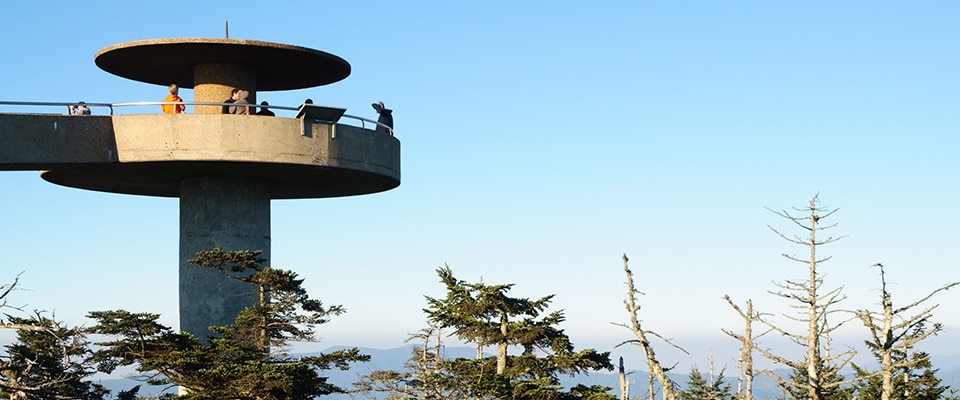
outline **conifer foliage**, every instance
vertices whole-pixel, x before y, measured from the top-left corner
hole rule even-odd
[[[609,387],[580,385],[567,389],[561,387],[558,376],[562,374],[574,375],[603,369],[613,370],[608,352],[599,353],[593,349],[576,351],[568,336],[557,326],[565,320],[562,311],[546,312],[553,295],[533,300],[507,296],[513,284],[489,285],[481,283],[469,283],[455,278],[448,265],[436,271],[447,290],[446,298],[427,298],[428,308],[424,310],[433,326],[419,337],[425,340],[424,349],[416,351],[405,372],[377,371],[367,376],[359,386],[367,393],[374,391],[389,392],[392,399],[447,398],[474,399],[546,399],[567,400],[584,399],[601,400],[614,399]],[[428,348],[428,337],[442,329],[452,329],[452,335],[477,347],[476,359],[446,359],[441,356],[441,344]],[[484,356],[483,349],[489,346],[497,348],[497,356]],[[508,355],[509,347],[519,347],[520,354]]]
[[[107,373],[122,365],[133,365],[155,384],[180,385],[187,392],[181,397],[189,399],[311,399],[321,395],[346,392],[342,388],[327,382],[327,378],[320,376],[320,371],[333,368],[347,369],[351,362],[369,360],[355,348],[314,356],[292,358],[285,352],[287,344],[292,341],[312,340],[315,326],[326,322],[328,317],[344,312],[340,306],[324,307],[320,301],[310,298],[302,287],[302,280],[293,272],[266,267],[259,251],[243,251],[225,252],[218,248],[211,251],[200,251],[191,263],[217,270],[241,281],[251,283],[258,300],[253,306],[243,310],[232,325],[210,328],[217,336],[211,336],[208,344],[187,333],[175,332],[157,322],[158,314],[135,314],[123,310],[92,312],[88,316],[97,321],[91,332],[112,336],[116,339],[98,344],[106,347],[95,355],[100,369]]]
[[[881,309],[877,311],[863,309],[854,312],[870,333],[870,339],[864,342],[878,361],[879,371],[871,373],[855,365],[856,374],[865,380],[858,383],[857,387],[862,399],[892,400],[897,399],[938,399],[947,389],[940,386],[940,381],[935,375],[936,370],[932,369],[929,357],[926,353],[914,351],[914,346],[925,339],[942,331],[942,325],[938,323],[931,323],[932,313],[939,305],[928,306],[918,311],[913,311],[939,292],[948,290],[960,284],[960,282],[951,282],[933,291],[923,298],[919,300],[901,307],[895,307],[892,294],[888,289],[885,267],[881,264],[876,264],[880,271],[881,293]]]
[[[680,400],[727,400],[732,399],[731,388],[729,384],[725,382],[723,370],[715,377],[710,375],[709,380],[705,378],[696,366],[692,366],[685,388],[679,395]]]
[[[901,363],[901,366],[892,371],[889,383],[889,391],[884,389],[884,378],[882,373],[875,373],[855,365],[853,367],[857,377],[861,378],[855,385],[859,400],[928,400],[953,399],[945,395],[949,388],[942,385],[941,379],[936,376],[937,370],[932,367],[929,354],[919,351],[904,352],[899,350],[892,352],[892,361]],[[875,349],[871,349],[875,356],[879,356]],[[908,361],[910,366],[905,366]]]
[[[6,353],[0,357],[0,398],[19,399],[79,399],[86,400],[101,399],[109,392],[104,388],[85,379],[96,372],[89,361],[91,351],[81,329],[68,327],[61,322],[44,316],[40,312],[36,312],[31,318],[16,317],[7,315],[7,320],[0,323],[0,327],[16,329],[17,341],[5,346]]]

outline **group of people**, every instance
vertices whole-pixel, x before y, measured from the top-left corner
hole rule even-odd
[[[224,114],[251,115],[251,107],[256,111],[257,106],[251,106],[249,102],[249,92],[245,90],[234,88],[231,92],[231,98],[224,101],[221,111]],[[186,107],[182,104],[182,100],[178,94],[179,88],[175,83],[168,86],[169,95],[164,100],[164,104],[161,105],[162,112],[170,114],[178,114],[184,111]],[[391,134],[393,127],[393,121],[392,110],[385,108],[384,103],[380,101],[371,105],[379,115],[376,131]],[[260,104],[260,109],[254,115],[275,116],[275,113],[269,110],[269,103],[263,100]],[[78,103],[86,110],[83,114],[89,114],[90,112],[82,102]],[[313,100],[308,98],[303,102],[306,104],[313,104]]]
[[[68,111],[69,115],[91,115],[91,111],[89,107],[82,101],[81,101],[76,104],[67,106]]]
[[[245,90],[234,88],[231,92],[231,98],[224,101],[224,103],[229,103],[223,105],[221,110],[223,114],[250,115],[251,107],[248,99],[249,97],[249,92]],[[258,115],[273,115],[273,113],[267,114],[261,114],[262,110],[256,113]],[[252,109],[256,110],[255,105]],[[261,103],[266,105],[266,102]]]
[[[224,114],[250,115],[251,107],[249,101],[249,92],[245,90],[234,88],[231,92],[231,98],[224,101],[221,111]],[[170,94],[164,99],[164,103],[171,102],[182,102],[182,100],[178,95],[178,88],[175,84],[171,84],[169,88]],[[164,113],[179,113],[184,110],[184,106],[180,104],[173,105],[171,104],[165,104],[161,106]],[[267,101],[262,101],[260,111],[256,112],[255,115],[275,116],[273,112],[269,110]],[[253,106],[254,111],[257,108]]]
[[[222,105],[222,113],[226,114],[249,115],[251,107],[248,100],[249,92],[245,90],[234,88],[231,92],[231,98],[224,101],[224,103],[230,103]],[[165,97],[161,106],[161,110],[165,113],[170,114],[178,114],[184,112],[186,106],[180,103],[184,100],[178,95],[179,87],[175,84],[171,84],[168,88],[169,94]],[[275,115],[266,108],[262,108],[261,111],[256,113],[258,115]],[[265,106],[269,104],[264,101],[261,104]]]

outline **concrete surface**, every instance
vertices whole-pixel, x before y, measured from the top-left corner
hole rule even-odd
[[[95,163],[114,163],[119,162],[113,128],[113,119],[108,116],[74,116],[51,114],[0,114],[0,170],[39,170]]]
[[[270,259],[270,199],[331,197],[380,192],[400,185],[400,144],[394,136],[352,126],[307,122],[292,118],[214,114],[155,114],[86,116],[19,114],[0,114],[0,170],[41,170],[42,179],[61,185],[99,191],[180,198],[179,302],[180,306],[180,329],[203,339],[210,335],[209,326],[231,324],[242,309],[253,304],[254,297],[244,296],[255,288],[217,272],[186,263],[201,250],[263,250],[262,258]]]
[[[203,339],[210,334],[208,326],[231,324],[242,309],[254,303],[254,297],[243,297],[254,288],[217,272],[186,263],[201,250],[263,250],[262,258],[270,259],[270,199],[316,198],[368,194],[392,189],[400,184],[400,142],[392,136],[364,128],[288,118],[220,114],[220,106],[196,106],[194,114],[139,114],[104,116],[82,116],[23,114],[0,114],[0,170],[39,170],[43,179],[56,184],[95,191],[180,198],[180,329]],[[176,38],[126,42],[103,48],[94,56],[97,66],[110,73],[136,81],[194,89],[194,102],[224,102],[234,87],[250,91],[249,103],[256,105],[256,91],[303,89],[333,83],[350,76],[350,64],[337,56],[310,48],[260,41],[206,38]],[[158,90],[158,100],[167,94]]]
[[[374,193],[392,189],[400,184],[400,143],[395,137],[354,126],[311,122],[306,135],[301,135],[301,121],[293,118],[212,114],[143,114],[104,116],[85,116],[0,114],[0,170],[42,170],[43,180],[70,187],[116,193],[172,197],[180,196],[181,182],[188,178],[213,176],[258,179],[266,182],[272,199],[322,198]]]
[[[268,183],[264,180],[241,178],[189,178],[183,180],[180,199],[179,295],[180,329],[202,339],[211,334],[208,327],[232,324],[241,310],[254,304],[256,286],[239,282],[219,272],[188,263],[200,251],[221,247],[224,251],[247,250],[263,250],[261,257],[270,260],[270,196]]]
[[[266,91],[303,89],[335,83],[350,76],[351,68],[349,63],[336,55],[304,47],[270,42],[221,38],[163,38],[128,42],[112,45],[99,50],[95,56],[95,64],[105,71],[128,79],[165,86],[174,83],[184,88],[193,88],[196,83],[217,83],[227,85],[231,83],[196,76],[194,66],[205,64],[217,64],[243,66],[256,71],[256,90]]]

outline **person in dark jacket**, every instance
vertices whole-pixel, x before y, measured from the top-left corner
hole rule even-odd
[[[231,97],[230,99],[226,99],[223,103],[235,103],[237,94],[240,90],[235,88],[231,90]],[[224,104],[222,107],[222,114],[229,114],[231,113],[230,109],[231,105],[229,104]]]
[[[85,102],[81,101],[75,105],[71,106],[67,106],[70,115],[91,115],[91,110],[86,106]]]
[[[376,129],[379,132],[387,133],[392,135],[393,126],[394,126],[393,118],[392,114],[392,110],[386,109],[382,101],[378,101],[377,103],[373,103],[372,106],[376,111],[380,115],[377,122],[383,125],[378,125]],[[388,127],[382,126],[384,125]]]
[[[266,101],[262,101],[260,104],[260,110],[255,114],[257,115],[270,116],[275,116],[275,114],[273,111],[269,110],[269,103]]]

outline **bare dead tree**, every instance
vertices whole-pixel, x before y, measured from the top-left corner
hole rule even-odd
[[[783,315],[788,319],[807,324],[806,332],[800,333],[790,332],[765,319],[759,320],[765,325],[797,344],[806,348],[806,356],[804,360],[795,361],[787,359],[762,348],[755,348],[760,354],[776,362],[806,373],[806,382],[796,382],[782,378],[774,374],[768,374],[780,384],[806,391],[810,400],[824,400],[824,391],[848,383],[835,380],[825,381],[825,377],[836,376],[840,369],[847,365],[855,354],[854,349],[848,349],[832,355],[823,353],[822,339],[827,337],[847,321],[843,321],[836,325],[829,325],[826,320],[829,313],[836,312],[832,308],[845,298],[840,287],[829,290],[823,289],[824,280],[818,269],[830,256],[818,258],[817,249],[821,246],[835,242],[843,237],[819,239],[817,234],[838,224],[823,225],[822,221],[836,212],[837,209],[829,210],[819,207],[818,196],[813,196],[806,208],[794,208],[795,211],[807,213],[802,216],[794,216],[786,211],[770,211],[783,218],[789,220],[808,233],[806,237],[795,235],[789,236],[768,225],[776,234],[787,241],[808,248],[809,256],[804,258],[783,254],[786,259],[805,264],[807,268],[807,277],[802,280],[786,280],[782,283],[774,283],[780,290],[768,292],[793,302],[790,307],[798,310],[799,316]]]
[[[708,360],[709,362],[709,377],[708,384],[709,386],[713,386],[715,382],[716,375],[715,374],[715,367],[712,349]],[[722,373],[724,371],[721,371],[721,375]]]
[[[20,307],[11,307],[7,305],[8,301],[8,296],[17,286],[19,279],[23,272],[21,272],[15,276],[12,282],[8,284],[4,284],[0,285],[0,309],[8,307],[20,310]]]
[[[638,345],[644,350],[650,375],[656,378],[663,392],[664,400],[674,400],[679,397],[675,387],[675,383],[667,376],[667,372],[674,367],[663,367],[657,359],[653,347],[647,337],[648,334],[656,337],[689,355],[689,353],[662,336],[652,331],[642,329],[637,315],[640,308],[636,303],[636,295],[641,293],[635,289],[632,272],[628,266],[628,258],[625,253],[622,258],[627,280],[628,292],[624,304],[630,316],[631,325],[614,323],[614,325],[622,326],[632,331],[637,339],[625,341],[615,346],[618,347],[628,343]],[[651,384],[650,395],[653,399],[653,389]]]
[[[919,306],[941,291],[945,291],[960,284],[960,282],[951,282],[931,292],[926,296],[919,300],[899,308],[894,307],[891,294],[888,290],[883,264],[875,264],[880,269],[881,291],[881,308],[880,312],[864,309],[853,312],[870,332],[871,336],[869,343],[876,351],[880,362],[880,372],[882,380],[881,400],[890,400],[894,391],[893,375],[897,369],[910,369],[919,367],[930,357],[910,358],[907,353],[910,347],[932,335],[938,334],[942,329],[942,325],[936,322],[927,328],[927,324],[932,317],[932,312],[939,304],[932,305],[913,315],[903,316],[914,308]],[[908,356],[895,360],[893,354],[898,350]]]
[[[654,400],[656,395],[656,392],[654,384],[655,379],[653,374],[651,373],[649,374],[648,375],[648,399],[650,400]]]
[[[442,341],[442,330],[431,324],[416,333],[409,335],[405,342],[420,342],[418,346],[412,347],[412,356],[405,362],[402,371],[386,370],[371,371],[366,375],[361,377],[360,381],[353,384],[354,390],[347,395],[351,398],[377,399],[381,398],[394,399],[422,399],[469,398],[468,394],[455,388],[445,387],[438,379],[442,374],[440,363],[444,358],[445,345]]]
[[[741,344],[741,348],[737,362],[738,362],[739,372],[737,390],[737,398],[743,400],[752,400],[753,379],[756,372],[753,367],[753,357],[755,340],[772,331],[769,329],[759,335],[753,336],[753,324],[761,320],[762,316],[767,314],[761,314],[753,310],[753,305],[751,300],[746,300],[746,309],[742,310],[739,306],[732,301],[728,294],[723,297],[728,303],[740,316],[744,321],[745,325],[743,334],[739,334],[725,329],[720,329],[727,335],[738,340]]]
[[[77,388],[77,383],[94,372],[88,368],[87,360],[90,354],[87,341],[82,329],[77,327],[69,328],[62,322],[56,321],[55,316],[45,318],[42,311],[34,311],[32,319],[11,317],[11,322],[0,323],[0,328],[17,330],[20,343],[6,346],[7,350],[0,358],[0,392],[5,392],[12,398],[43,398],[68,399],[90,390],[80,384],[83,389]]]
[[[619,365],[618,369],[619,375],[620,397],[621,400],[630,400],[629,391],[630,383],[627,379],[628,372],[627,374],[624,367],[623,357],[621,356],[619,359]]]

